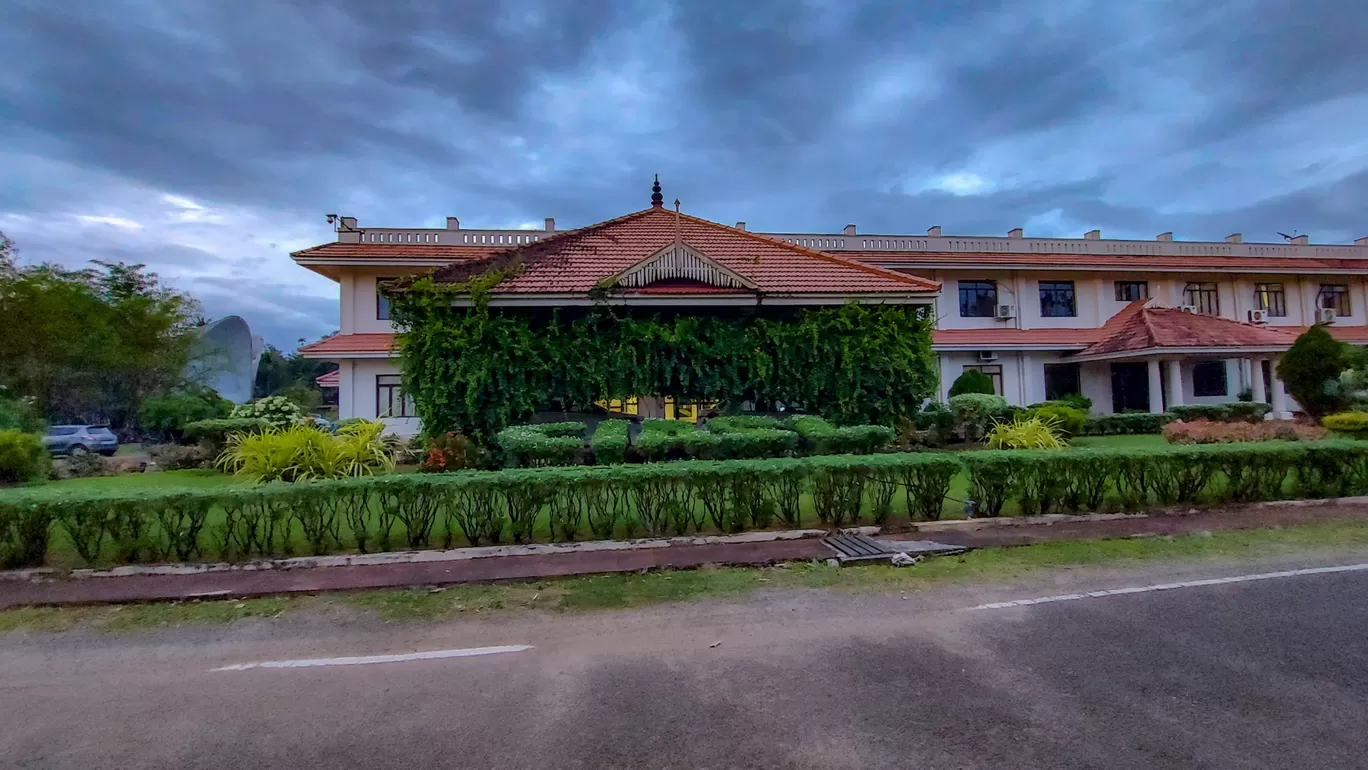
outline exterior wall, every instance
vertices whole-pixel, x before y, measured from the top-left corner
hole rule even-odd
[[[402,277],[417,272],[416,268],[395,267],[391,268],[360,268],[347,272],[342,278],[342,333],[381,333],[393,331],[394,325],[389,320],[380,320],[377,316],[377,279]]]
[[[399,359],[355,359],[340,361],[339,418],[344,419],[357,417],[373,420],[377,418],[377,375],[400,374]],[[421,422],[416,418],[384,418],[384,422],[389,430],[402,437],[414,436],[421,431]]]
[[[1316,323],[1316,298],[1322,284],[1340,283],[1349,286],[1352,315],[1336,319],[1337,326],[1368,326],[1368,288],[1360,276],[1307,275],[1239,275],[1200,273],[1185,274],[1101,272],[1096,273],[992,270],[922,270],[907,268],[902,271],[941,281],[944,287],[937,304],[938,329],[999,329],[1098,328],[1129,303],[1115,300],[1114,281],[1148,281],[1150,297],[1164,305],[1177,306],[1184,304],[1184,289],[1189,282],[1216,282],[1221,317],[1247,322],[1249,311],[1255,308],[1254,287],[1256,283],[1283,283],[1286,301],[1287,316],[1268,320],[1271,326],[1308,326]],[[1014,319],[1002,321],[994,318],[963,318],[959,316],[958,283],[962,280],[995,280],[998,285],[998,304],[1015,304],[1018,313]],[[1075,282],[1076,316],[1064,318],[1040,317],[1039,281],[1071,280]]]

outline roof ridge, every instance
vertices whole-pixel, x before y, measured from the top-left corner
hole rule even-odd
[[[865,264],[817,250],[796,245],[775,237],[746,230],[742,230],[709,220],[678,212],[673,212],[691,220],[769,244],[783,247],[789,250],[832,263],[888,278],[892,278],[923,288],[929,284],[940,284],[933,281],[887,269]]]

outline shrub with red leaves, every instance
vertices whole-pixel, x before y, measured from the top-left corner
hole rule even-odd
[[[1280,440],[1289,441],[1312,441],[1324,438],[1327,434],[1326,430],[1318,426],[1286,421],[1270,421],[1254,423],[1238,422],[1216,422],[1205,420],[1171,422],[1163,427],[1163,435],[1170,444],[1199,444],[1255,442]]]

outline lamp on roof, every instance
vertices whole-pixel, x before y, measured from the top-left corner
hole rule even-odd
[[[653,208],[663,208],[663,200],[662,189],[659,180],[658,174],[656,174],[652,188],[651,204]]]

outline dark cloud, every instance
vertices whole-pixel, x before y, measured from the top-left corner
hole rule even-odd
[[[8,0],[0,35],[0,156],[8,175],[0,196],[0,222],[32,256],[77,261],[96,255],[135,256],[190,283],[209,275],[239,287],[253,279],[322,294],[316,277],[289,264],[284,252],[327,237],[320,215],[340,210],[375,224],[417,224],[454,213],[470,226],[506,226],[554,215],[563,227],[585,224],[645,206],[651,172],[696,215],[773,230],[834,230],[853,220],[865,231],[920,231],[933,224],[964,232],[998,233],[1020,224],[1074,235],[1096,225],[1111,234],[1148,237],[1162,230],[1202,238],[1297,228],[1320,240],[1368,234],[1364,123],[1368,121],[1368,5],[1357,0],[1179,0],[1133,3],[966,0],[962,2],[776,2],[604,0],[435,3],[429,0],[195,3],[113,0],[93,4]],[[161,198],[187,197],[215,215],[190,232]],[[63,232],[81,214],[136,221],[138,229]],[[300,317],[284,297],[262,309],[283,334]],[[309,315],[310,332],[336,323],[331,317]]]

